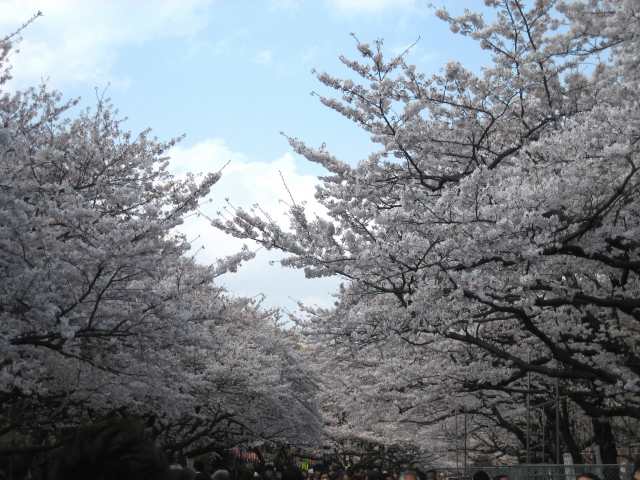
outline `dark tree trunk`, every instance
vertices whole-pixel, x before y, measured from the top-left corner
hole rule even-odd
[[[585,463],[582,455],[581,450],[578,445],[575,438],[574,433],[571,428],[571,420],[568,409],[567,401],[565,397],[562,401],[561,409],[560,426],[562,439],[568,451],[572,456],[574,463],[579,464]]]
[[[592,420],[593,429],[595,441],[600,447],[602,458],[602,462],[605,464],[613,464],[617,463],[617,452],[616,443],[611,424],[608,418],[602,417],[594,417]]]

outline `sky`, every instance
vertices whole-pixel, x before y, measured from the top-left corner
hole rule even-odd
[[[355,125],[320,104],[312,92],[329,93],[315,78],[312,69],[340,77],[349,74],[337,57],[359,58],[352,33],[365,44],[382,38],[388,55],[398,54],[417,41],[406,58],[425,73],[435,73],[448,61],[457,60],[476,71],[485,57],[474,42],[451,33],[446,24],[436,18],[429,2],[458,14],[465,8],[482,11],[483,0],[428,1],[424,0],[0,0],[0,36],[12,32],[39,10],[44,14],[25,30],[12,58],[14,78],[9,88],[19,89],[45,81],[68,97],[81,97],[81,105],[95,105],[97,93],[106,92],[133,132],[150,127],[158,138],[166,139],[184,134],[186,138],[170,152],[173,173],[216,171],[230,161],[202,209],[203,216],[189,218],[181,228],[191,242],[196,258],[204,264],[238,251],[244,243],[215,230],[208,221],[227,201],[245,208],[256,203],[286,225],[287,194],[279,174],[283,176],[297,203],[304,203],[317,209],[313,195],[321,169],[292,152],[281,132],[302,139],[313,147],[324,143],[336,157],[355,165],[377,148]],[[284,311],[295,311],[297,302],[329,306],[340,279],[305,279],[302,272],[279,266],[279,253],[263,251],[248,243],[258,256],[235,273],[225,275],[220,281],[233,294],[264,297],[265,305],[282,307]]]

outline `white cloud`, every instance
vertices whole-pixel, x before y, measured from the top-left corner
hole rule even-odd
[[[415,5],[415,0],[327,0],[329,5],[340,12],[345,13],[376,13],[388,9],[407,8]]]
[[[266,49],[258,52],[254,58],[254,62],[258,64],[265,65],[269,64],[272,62],[273,58],[273,52],[270,50]]]
[[[118,84],[127,80],[115,77],[112,70],[117,58],[118,49],[128,45],[140,45],[152,39],[163,38],[191,38],[207,25],[207,9],[214,0],[141,0],[137,1],[123,0],[0,0],[0,32],[10,33],[40,9],[44,15],[22,33],[23,39],[18,45],[20,52],[14,60],[13,74],[17,85],[22,86],[49,76],[54,85],[77,82],[92,82],[103,85],[108,81]]]
[[[177,174],[217,171],[228,162],[221,179],[213,188],[209,198],[210,202],[204,204],[201,210],[206,216],[190,217],[180,229],[192,243],[192,249],[198,252],[196,258],[203,263],[213,263],[217,258],[237,252],[245,242],[224,234],[212,227],[206,217],[212,218],[225,207],[227,198],[234,206],[249,209],[256,203],[276,221],[283,225],[289,225],[286,214],[290,200],[282,181],[284,179],[296,203],[305,203],[313,213],[321,213],[322,209],[313,196],[317,180],[315,176],[301,173],[294,157],[289,152],[270,162],[252,162],[245,156],[233,151],[220,139],[205,140],[188,148],[177,146],[170,153],[172,171]],[[239,269],[238,273],[225,275],[221,281],[231,292],[241,295],[254,296],[262,293],[266,295],[268,305],[281,306],[294,311],[296,300],[312,304],[328,305],[333,301],[329,294],[337,289],[338,280],[334,279],[305,279],[302,271],[282,268],[277,262],[282,258],[282,254],[261,249],[256,258]],[[250,248],[257,249],[257,244],[249,243]]]

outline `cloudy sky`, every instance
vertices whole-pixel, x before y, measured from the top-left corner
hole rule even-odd
[[[11,32],[40,9],[44,14],[23,33],[18,53],[13,56],[13,89],[32,85],[44,79],[70,97],[81,97],[84,105],[94,104],[97,90],[105,90],[135,132],[150,126],[160,139],[186,134],[186,139],[172,153],[172,167],[176,173],[214,171],[231,160],[203,211],[213,216],[227,198],[238,207],[258,203],[277,218],[284,218],[286,193],[279,175],[281,171],[297,202],[313,203],[315,177],[323,172],[291,152],[280,131],[317,146],[324,142],[335,155],[355,165],[376,147],[354,125],[320,105],[311,91],[325,92],[311,72],[312,68],[339,76],[346,71],[337,58],[341,54],[357,57],[352,32],[364,43],[382,38],[389,54],[398,53],[419,39],[407,58],[426,72],[435,72],[447,61],[456,59],[477,70],[483,57],[475,43],[455,36],[434,15],[428,0],[0,0],[0,35]],[[297,300],[313,304],[329,304],[338,279],[305,280],[303,273],[279,267],[277,253],[259,251],[256,260],[222,280],[230,291],[244,295],[265,294],[267,304],[293,310]],[[202,217],[189,219],[184,229],[203,263],[238,250],[243,243],[217,232]],[[431,2],[454,11],[482,8],[482,0],[443,0]]]

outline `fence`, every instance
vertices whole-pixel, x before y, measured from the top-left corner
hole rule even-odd
[[[537,464],[533,465],[492,466],[484,467],[468,467],[466,473],[462,470],[441,470],[433,471],[426,477],[435,480],[471,480],[476,472],[485,471],[491,479],[496,479],[501,476],[506,476],[510,480],[576,480],[578,476],[584,473],[589,473],[601,480],[632,480],[634,468],[633,464],[624,464],[596,465],[592,464],[578,465],[562,465]]]

